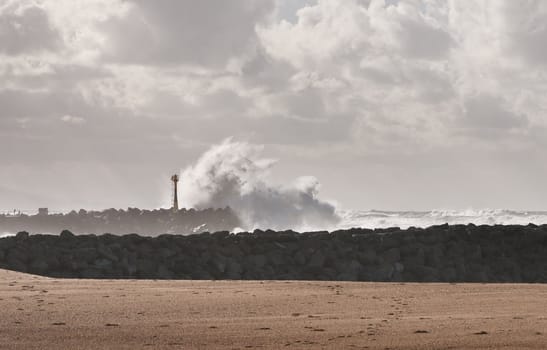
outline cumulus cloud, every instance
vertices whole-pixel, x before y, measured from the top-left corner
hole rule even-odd
[[[446,153],[478,157],[483,152],[526,152],[539,154],[547,134],[546,61],[547,5],[541,0],[518,2],[507,0],[455,1],[313,0],[222,1],[64,0],[9,0],[0,4],[0,146],[14,151],[0,156],[8,163],[27,161],[28,176],[36,171],[31,162],[38,159],[76,161],[83,153],[101,165],[115,167],[114,162],[152,163],[161,168],[173,167],[169,150],[177,150],[190,159],[212,143],[231,135],[271,145],[288,164],[317,169],[328,176],[324,182],[355,203],[365,199],[355,197],[358,175],[346,186],[328,164],[351,168],[370,161],[382,164],[375,176],[385,180],[404,159],[442,161]],[[19,174],[0,176],[0,181],[24,178]],[[151,178],[142,178],[142,183],[152,183]],[[391,191],[386,181],[380,188]],[[16,186],[27,187],[23,180]]]
[[[547,16],[547,5],[544,1],[534,0],[520,3],[507,1],[499,4],[499,15],[503,21],[503,25],[500,29],[501,34],[505,36],[504,40],[507,40],[506,49],[522,57],[528,62],[543,65],[547,62],[547,48],[543,45],[538,44],[547,41],[547,23],[544,21]]]
[[[43,8],[30,1],[13,1],[9,0],[0,5],[0,52],[9,55],[19,55],[25,53],[35,53],[47,50],[54,50],[60,47],[60,38],[58,32],[56,32],[50,23],[48,15]]]
[[[521,56],[525,50],[515,51],[515,42],[526,42],[517,36],[523,34],[540,48],[542,26],[535,19],[542,18],[540,1],[521,6],[506,2],[487,1],[475,2],[435,1],[354,1],[342,2],[322,0],[315,5],[306,7],[297,12],[298,22],[283,22],[260,28],[259,32],[267,52],[278,59],[289,63],[298,70],[323,79],[337,82],[337,89],[320,88],[321,100],[331,107],[325,114],[332,116],[338,111],[345,111],[357,116],[364,129],[356,133],[361,135],[368,130],[367,140],[384,139],[388,133],[403,139],[410,133],[418,134],[419,142],[412,145],[437,146],[437,142],[450,143],[454,118],[467,124],[470,130],[488,120],[525,132],[533,123],[544,124],[534,108],[530,108],[522,101],[532,98],[544,106],[545,100],[540,92],[543,82],[542,65],[522,65]],[[525,22],[515,30],[514,20],[526,17],[531,23]],[[365,142],[363,149],[372,149],[384,142]],[[533,23],[538,23],[533,30],[525,30]],[[469,96],[490,96],[491,98],[474,98]],[[445,136],[440,138],[433,135],[429,131]],[[344,101],[337,106],[331,101]],[[474,137],[475,133],[470,131],[468,137]],[[289,98],[284,105],[290,105]]]
[[[152,2],[139,0],[132,0],[128,11],[125,16],[107,21],[102,28],[107,32],[107,41],[105,53],[107,60],[145,64],[164,64],[225,65],[231,60],[244,55],[256,47],[255,26],[263,21],[273,9],[273,1],[269,0],[260,2],[245,0],[234,3],[206,0],[197,2],[185,0],[181,1],[161,0]],[[142,47],[145,42],[146,48]]]
[[[504,105],[504,101],[500,98],[495,98],[491,96],[483,95],[474,96],[466,100],[464,105],[465,111],[464,117],[465,124],[474,127],[488,129],[513,129],[522,127],[527,125],[527,120],[525,116],[517,114],[507,109]]]

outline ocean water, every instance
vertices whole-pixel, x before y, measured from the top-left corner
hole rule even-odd
[[[470,209],[462,211],[452,210],[410,211],[381,211],[377,210],[361,211],[348,210],[338,212],[342,219],[338,226],[341,229],[346,229],[354,227],[375,228],[400,227],[400,228],[417,227],[425,228],[434,225],[447,224],[467,224],[472,223],[478,225],[484,224],[489,225],[501,224],[506,225],[514,224],[525,225],[532,223],[538,225],[543,224],[547,224],[547,211],[520,211],[497,209],[489,209],[477,210]]]
[[[462,211],[452,210],[410,211],[353,210],[340,210],[336,213],[341,217],[341,221],[334,227],[318,227],[313,225],[292,228],[300,232],[320,230],[330,230],[356,228],[378,228],[399,227],[405,229],[409,227],[419,227],[424,228],[435,225],[447,224],[467,224],[472,223],[478,225],[493,225],[498,224],[509,225],[513,224],[524,225],[531,223],[538,225],[547,224],[547,211],[521,211],[497,209],[489,209],[477,210],[470,209]],[[0,238],[14,235],[14,233],[0,232]],[[242,229],[238,229],[234,232],[242,231]]]

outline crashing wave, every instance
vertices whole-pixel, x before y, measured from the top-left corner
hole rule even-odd
[[[319,182],[314,176],[303,176],[296,179],[291,185],[277,186],[268,181],[268,174],[277,161],[261,157],[262,147],[243,142],[236,142],[231,139],[227,139],[221,143],[212,147],[200,157],[196,164],[185,169],[181,174],[180,193],[185,204],[196,209],[230,207],[237,213],[247,230],[256,228],[267,229],[292,229],[296,230],[327,229],[336,227],[340,220],[333,205],[318,198]]]
[[[519,211],[503,209],[468,209],[464,210],[442,210],[420,211],[381,211],[377,210],[361,211],[339,211],[339,214],[342,218],[338,228],[364,227],[369,228],[375,228],[398,227],[404,228],[413,227],[426,227],[448,223],[449,224],[468,224],[472,223],[478,225],[484,224],[491,225],[499,224],[508,225],[526,225],[530,223],[537,224],[547,224],[547,212],[541,211]]]

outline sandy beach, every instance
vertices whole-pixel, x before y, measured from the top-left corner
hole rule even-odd
[[[255,281],[200,281],[60,280],[0,270],[0,349],[133,349],[137,348],[186,349],[268,349],[272,348],[303,349],[325,348],[330,349],[543,349],[547,347],[547,285],[505,284],[427,284]]]

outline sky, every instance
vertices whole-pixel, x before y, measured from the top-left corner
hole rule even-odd
[[[207,0],[0,0],[0,210],[48,207],[54,210],[169,206],[170,175],[192,166],[205,151],[229,138],[261,147],[264,157],[277,160],[268,175],[271,182],[283,185],[300,176],[314,176],[320,183],[320,197],[348,209],[415,210],[477,208],[505,208],[527,210],[547,209],[547,2],[539,0],[421,0],[247,0],[229,1]]]

